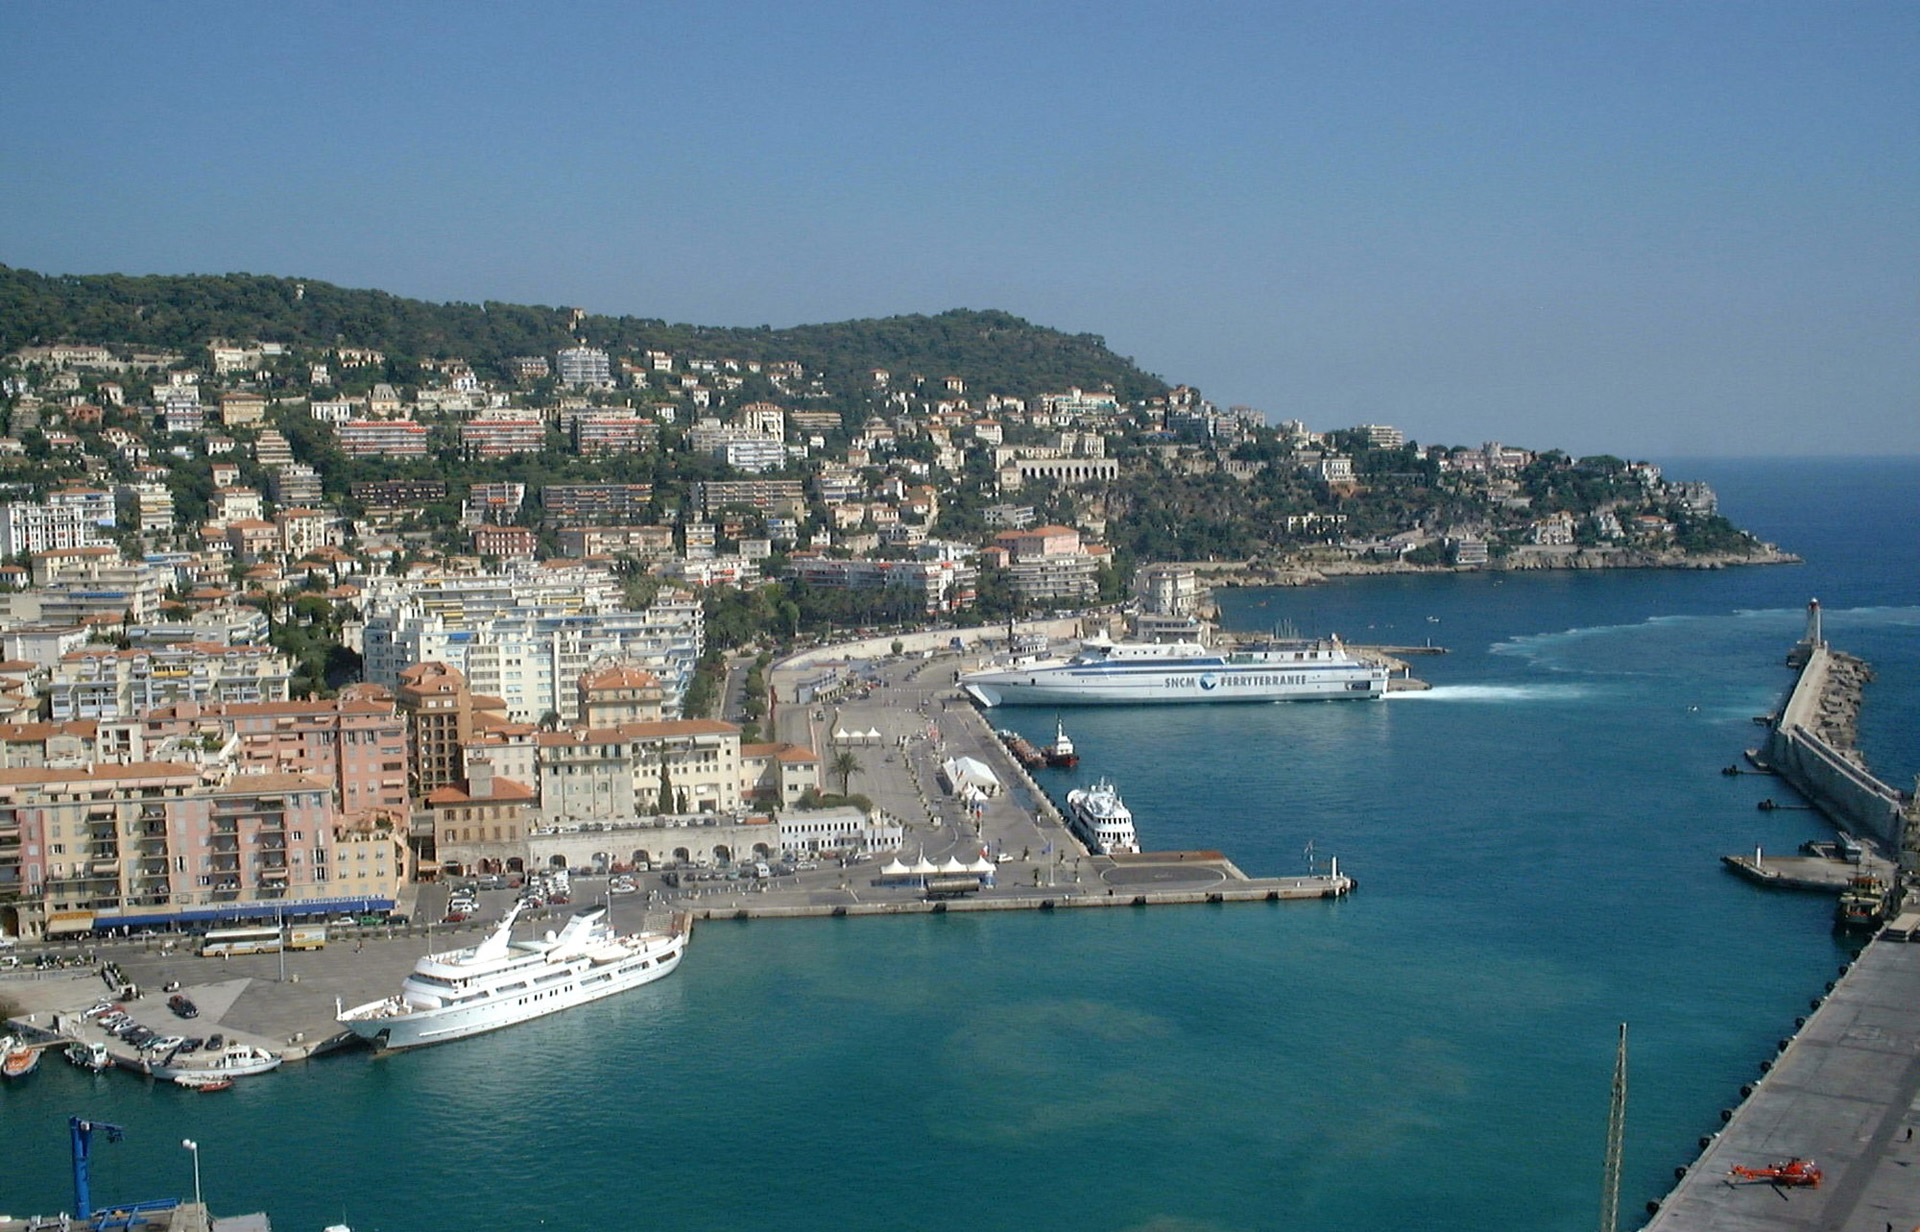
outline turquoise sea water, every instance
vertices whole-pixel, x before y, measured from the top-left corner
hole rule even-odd
[[[1630,1023],[1631,1071],[1623,1208],[1660,1194],[1844,958],[1822,898],[1766,893],[1724,874],[1716,856],[1760,844],[1781,852],[1823,832],[1812,814],[1756,811],[1773,782],[1723,776],[1791,681],[1781,662],[1813,593],[1825,600],[1831,641],[1876,666],[1863,737],[1873,768],[1907,786],[1918,756],[1918,501],[1916,463],[1672,463],[1671,474],[1711,480],[1732,518],[1806,557],[1804,566],[1720,571],[1363,580],[1319,589],[1225,594],[1230,625],[1340,632],[1356,642],[1437,642],[1451,653],[1414,661],[1434,691],[1372,704],[1069,711],[1084,763],[1043,780],[1055,795],[1101,773],[1118,781],[1149,847],[1217,847],[1254,873],[1297,872],[1308,843],[1361,879],[1359,894],[1339,903],[704,925],[676,977],[619,999],[496,1035],[398,1058],[334,1057],[211,1097],[48,1065],[30,1084],[0,1092],[0,1210],[55,1210],[68,1200],[65,1117],[80,1113],[125,1124],[129,1140],[100,1151],[95,1192],[123,1197],[191,1189],[182,1136],[200,1141],[206,1196],[216,1211],[268,1210],[279,1232],[311,1232],[343,1218],[361,1232],[646,1225],[658,1229],[1515,1229],[1594,1227],[1617,1022]],[[1053,713],[1007,711],[1033,738],[1053,734]]]

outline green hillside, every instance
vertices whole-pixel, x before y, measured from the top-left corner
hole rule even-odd
[[[37,343],[102,343],[192,351],[212,339],[259,340],[315,349],[339,345],[381,350],[397,361],[460,358],[493,377],[511,355],[545,355],[582,341],[624,355],[652,349],[736,360],[791,360],[822,376],[829,397],[853,397],[870,389],[869,370],[884,367],[897,377],[962,378],[972,396],[994,393],[1023,397],[1069,388],[1112,389],[1125,401],[1163,393],[1166,384],[1110,351],[1099,336],[1064,334],[998,311],[964,310],[780,329],[696,326],[635,317],[588,315],[577,322],[571,310],[539,305],[434,303],[310,280],[240,274],[213,276],[51,276],[0,266],[0,354]]]

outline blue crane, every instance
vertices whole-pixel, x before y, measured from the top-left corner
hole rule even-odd
[[[89,1163],[92,1134],[97,1130],[105,1134],[109,1142],[120,1141],[125,1131],[118,1125],[92,1121],[77,1116],[70,1118],[70,1133],[76,1215],[84,1218],[92,1211],[90,1190]]]

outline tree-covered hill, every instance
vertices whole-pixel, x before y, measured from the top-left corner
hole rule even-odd
[[[1102,338],[1042,328],[1005,312],[963,310],[781,329],[696,326],[635,317],[588,315],[577,320],[572,310],[537,305],[434,303],[303,279],[247,275],[51,276],[0,266],[0,353],[51,342],[120,344],[191,351],[213,339],[258,340],[316,349],[339,345],[380,350],[397,359],[462,358],[492,377],[511,355],[545,355],[582,341],[618,353],[660,350],[709,358],[795,362],[823,375],[827,393],[844,396],[871,388],[870,369],[885,368],[898,377],[961,378],[972,396],[993,393],[1024,397],[1068,388],[1112,389],[1126,401],[1164,392],[1164,383],[1108,349]]]

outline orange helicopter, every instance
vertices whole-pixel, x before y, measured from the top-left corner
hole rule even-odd
[[[1822,1184],[1823,1173],[1814,1161],[1793,1158],[1785,1162],[1760,1168],[1751,1168],[1738,1165],[1732,1167],[1730,1175],[1752,1181],[1763,1181],[1776,1185],[1810,1187],[1814,1188]]]

